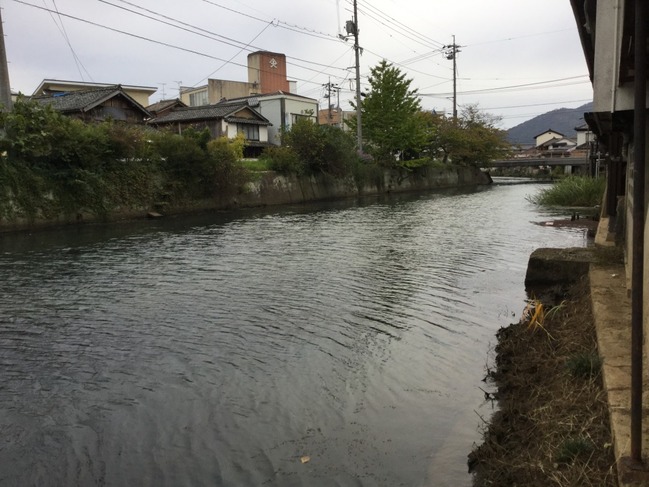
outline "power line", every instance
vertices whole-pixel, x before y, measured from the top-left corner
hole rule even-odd
[[[196,86],[207,79],[214,74],[231,62],[236,57],[242,52],[263,33],[266,29],[272,25],[272,22],[269,22],[247,45],[243,47],[235,54],[231,58],[225,62],[215,70],[203,78],[198,82],[193,85]]]
[[[58,12],[58,8],[56,4],[55,0],[51,0],[57,15],[58,15],[59,19],[58,24],[53,13],[49,13],[52,20],[56,26],[66,42],[70,50],[81,79],[83,79],[82,67],[86,74],[87,74],[91,81],[93,81],[92,77],[89,73],[76,53],[73,47],[64,25],[62,20]],[[43,0],[43,4],[47,6],[46,0]]]
[[[49,8],[43,7],[26,2],[22,0],[13,0],[14,2],[44,11],[57,14],[71,19],[124,35],[156,44],[215,60],[246,68],[247,70],[248,66],[243,64],[232,61],[228,61],[222,58],[196,50],[187,48],[162,41],[157,40],[144,36],[118,29],[109,26],[61,12],[55,12]],[[293,77],[296,81],[301,81],[312,84],[318,84],[309,80]],[[296,65],[302,69],[318,72],[317,70],[304,66]],[[346,71],[342,68],[339,68],[331,67],[331,68]],[[311,63],[316,65],[319,63]]]
[[[123,7],[114,4],[105,0],[98,0],[101,2],[114,7],[151,20],[219,42],[238,48],[243,47],[240,52],[247,50],[251,52],[255,51],[264,50],[261,47],[252,45],[252,41],[247,43],[233,39],[173,18],[152,10],[137,5],[126,0],[116,0],[129,5],[138,8],[144,11],[168,20],[169,22]],[[281,22],[275,19],[270,21],[251,16],[235,10],[224,7],[220,7],[240,15],[246,16],[265,23],[264,31],[270,25],[277,26],[276,23]],[[342,71],[345,69],[295,57],[291,57],[291,59],[316,66],[320,66],[326,69],[337,69]],[[287,60],[287,65],[309,70],[314,71],[318,74],[323,73],[315,70]],[[206,2],[215,5],[219,6],[211,2]],[[333,39],[338,42],[338,39]]]
[[[523,91],[527,89],[548,88],[566,86],[585,83],[585,81],[577,82],[564,83],[552,86],[542,86],[563,81],[575,80],[581,78],[589,78],[586,74],[577,76],[524,84],[515,85],[492,88],[488,88],[476,90],[470,90],[462,92],[461,94],[480,94],[503,91]],[[419,96],[441,97],[450,96],[452,93],[436,93],[430,94],[426,93]]]
[[[420,33],[379,9],[364,1],[361,3],[367,8],[371,10],[388,22],[387,27],[390,28],[396,32],[403,33],[396,30],[392,25],[393,24],[398,26],[420,39],[419,43],[429,46],[431,45],[436,48],[441,48],[444,44]]]
[[[337,36],[332,35],[315,31],[307,28],[289,24],[278,20],[277,23],[279,27],[296,32],[300,32],[304,34],[323,39],[337,41],[339,40]],[[216,3],[210,0],[201,0],[204,2],[225,10],[247,17],[254,20],[266,23],[269,21],[242,12]]]
[[[510,106],[497,107],[483,108],[481,106],[480,110],[497,110],[508,109],[523,108],[539,106],[545,106],[562,104],[573,103],[581,103],[588,102],[592,101],[592,98],[588,99],[574,100],[562,101],[548,102],[544,103],[530,104]]]

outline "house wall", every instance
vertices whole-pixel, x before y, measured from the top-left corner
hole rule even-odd
[[[619,85],[620,55],[623,48],[622,43],[624,9],[627,2],[597,1],[597,10],[593,85],[594,93],[594,112],[612,112],[633,109],[633,84]]]
[[[180,100],[188,106],[196,106],[191,103],[192,99],[192,95],[205,92],[209,102],[209,92],[207,84],[206,86],[199,87],[195,89],[183,90],[180,95]]]
[[[131,123],[138,124],[144,123],[144,115],[141,111],[136,109],[121,96],[116,96],[87,112],[80,112],[69,114],[68,115],[78,118],[87,122],[97,122],[109,119]]]
[[[552,131],[548,131],[548,132],[541,134],[540,135],[536,137],[535,142],[536,146],[537,146],[541,145],[550,140],[554,138],[562,138],[563,136],[562,134]]]
[[[294,121],[294,115],[297,117],[305,117],[317,124],[318,102],[315,100],[309,100],[298,98],[292,98],[289,96],[265,97],[260,99],[260,106],[254,108],[273,124],[268,129],[268,142],[277,145],[281,145],[281,134],[282,128],[290,129]]]
[[[258,92],[259,88],[258,84],[252,83],[213,79],[208,79],[208,98],[210,104],[215,104],[219,102],[224,98],[229,99],[245,97]]]
[[[590,131],[579,130],[578,132],[577,130],[577,146],[583,145],[584,144],[595,140],[595,138],[594,134]]]
[[[287,79],[286,70],[286,55],[279,53],[260,51],[248,55],[248,83],[257,83],[259,87],[258,93],[263,94],[272,93],[278,91],[290,92],[290,85]]]

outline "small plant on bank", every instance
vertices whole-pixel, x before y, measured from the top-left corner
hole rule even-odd
[[[576,378],[583,378],[585,379],[598,377],[601,373],[602,361],[598,354],[588,352],[584,352],[573,356],[569,358],[566,364],[568,370],[571,375]]]
[[[580,207],[592,207],[601,204],[606,182],[604,178],[594,178],[586,176],[579,176],[573,175],[562,179],[550,187],[542,190],[536,194],[527,197],[528,201],[538,205],[547,206]]]
[[[563,442],[558,449],[556,456],[556,462],[559,464],[568,464],[573,462],[578,458],[584,458],[586,459],[591,455],[595,448],[591,440],[582,437],[578,437],[576,438],[569,438],[563,441]]]

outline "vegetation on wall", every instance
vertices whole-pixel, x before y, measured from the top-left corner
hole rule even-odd
[[[12,111],[0,115],[0,123],[4,130],[0,142],[0,219],[5,221],[47,219],[88,214],[101,217],[122,209],[149,209],[161,204],[178,204],[203,198],[218,198],[238,190],[246,181],[245,170],[236,164],[242,156],[243,140],[209,142],[209,133],[188,131],[181,136],[144,127],[109,121],[95,124],[88,124],[61,114],[46,105],[19,100]]]

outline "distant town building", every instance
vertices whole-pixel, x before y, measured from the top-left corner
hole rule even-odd
[[[551,129],[549,129],[539,134],[534,137],[535,141],[535,145],[538,147],[547,142],[553,139],[560,139],[565,138],[565,135],[559,132],[555,131]]]
[[[345,131],[349,131],[349,128],[345,121],[356,117],[356,111],[343,111],[340,107],[332,107],[331,108],[321,109],[318,112],[318,123],[321,125],[331,125],[339,127]]]

